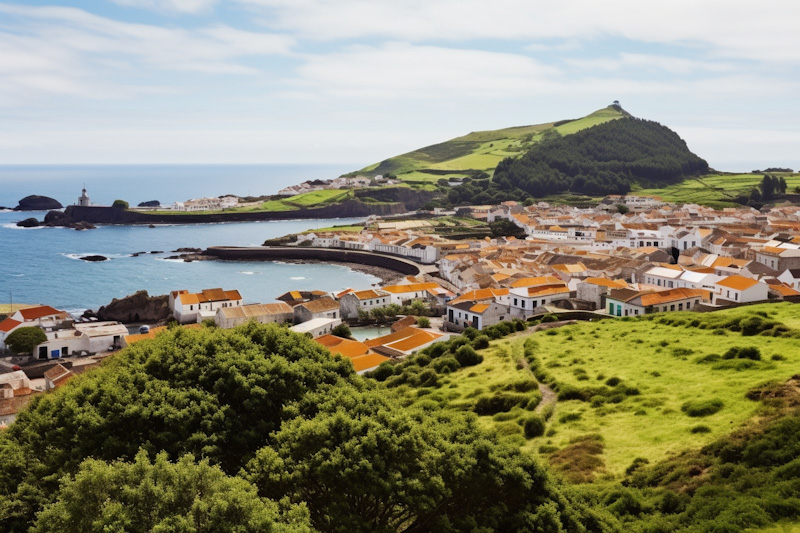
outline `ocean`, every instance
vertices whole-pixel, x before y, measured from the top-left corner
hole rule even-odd
[[[229,262],[207,261],[186,262],[166,259],[178,248],[205,248],[216,245],[252,246],[262,244],[266,239],[317,228],[353,223],[356,219],[307,220],[191,225],[162,225],[152,228],[141,226],[101,226],[94,230],[78,231],[62,228],[21,229],[15,226],[16,221],[32,216],[42,219],[44,212],[0,212],[0,302],[46,304],[75,313],[87,309],[94,309],[142,289],[155,296],[179,289],[197,291],[206,288],[238,289],[246,303],[267,303],[288,290],[312,290],[337,291],[350,287],[367,289],[381,280],[334,264],[286,264],[278,262]],[[208,166],[169,165],[165,166],[20,167],[0,166],[0,205],[15,206],[20,198],[32,194],[51,196],[65,204],[75,202],[67,194],[78,197],[85,177],[88,193],[95,204],[110,203],[118,197],[134,203],[155,199],[164,203],[191,198],[227,194],[254,195],[271,194],[283,187],[308,179],[336,177],[347,170],[331,166]],[[102,255],[110,259],[103,262],[86,262],[79,258],[86,255]]]

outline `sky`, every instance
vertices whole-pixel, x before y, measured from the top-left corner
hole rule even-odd
[[[355,169],[410,150],[471,132],[578,118],[618,100],[629,113],[670,126],[716,170],[744,171],[771,166],[800,166],[800,1],[691,0],[646,1],[429,0],[28,0],[11,4],[0,1],[0,164],[141,163],[352,163]]]

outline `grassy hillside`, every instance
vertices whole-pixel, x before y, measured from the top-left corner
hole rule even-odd
[[[533,332],[525,330],[498,339],[489,332],[468,331],[445,348],[431,348],[390,370],[380,368],[379,379],[417,405],[478,414],[478,423],[546,463],[564,478],[576,484],[587,498],[619,517],[625,531],[651,532],[796,531],[800,522],[800,387],[798,343],[800,322],[796,304],[779,302],[710,313],[682,312],[580,323]],[[479,355],[463,362],[459,354],[473,346]]]
[[[360,170],[356,173],[383,174],[392,173],[402,180],[412,182],[434,182],[446,177],[461,177],[485,172],[491,175],[499,162],[507,157],[519,157],[542,138],[543,133],[553,128],[563,135],[574,133],[582,129],[630,115],[619,107],[609,106],[580,119],[508,128],[497,130],[475,132],[441,143],[426,147],[388,159]]]
[[[761,181],[764,174],[759,173],[755,174],[712,174],[698,178],[690,179],[663,188],[653,189],[641,189],[633,192],[637,194],[659,196],[665,201],[677,203],[694,203],[718,208],[727,207],[734,207],[738,205],[733,201],[737,196],[749,194],[752,189],[757,188]],[[784,177],[787,182],[787,192],[794,193],[795,188],[800,186],[800,174],[774,174]]]

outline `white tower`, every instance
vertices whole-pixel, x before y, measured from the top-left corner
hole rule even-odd
[[[88,195],[84,184],[84,188],[82,189],[82,193],[78,200],[78,205],[81,206],[90,206],[90,199]]]

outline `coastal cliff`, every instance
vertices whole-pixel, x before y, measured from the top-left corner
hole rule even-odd
[[[317,208],[300,209],[288,211],[241,211],[206,213],[200,212],[151,213],[110,207],[72,205],[67,207],[59,225],[66,225],[78,222],[86,222],[94,224],[181,224],[281,220],[362,217],[373,215],[391,215],[401,213],[418,208],[419,201],[406,203],[376,204],[366,203],[356,200],[349,200],[341,203]]]

